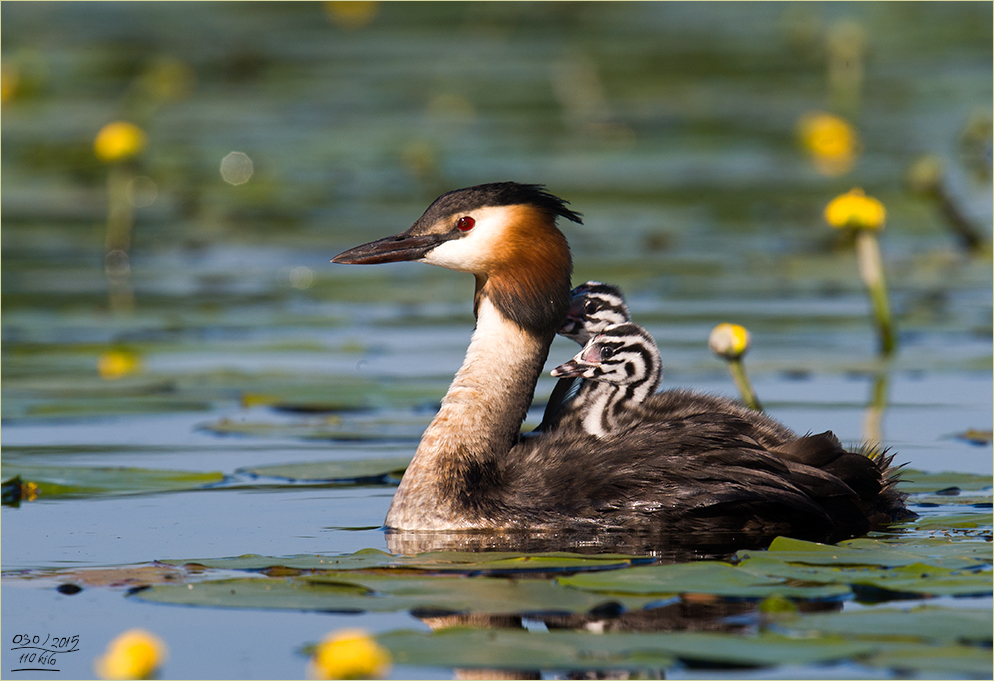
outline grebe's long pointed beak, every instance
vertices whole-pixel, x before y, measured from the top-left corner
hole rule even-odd
[[[330,262],[342,264],[373,264],[420,260],[430,251],[452,237],[445,234],[426,234],[412,235],[409,229],[407,232],[370,242],[350,249],[334,257]]]

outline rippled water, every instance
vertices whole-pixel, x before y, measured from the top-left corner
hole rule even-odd
[[[177,491],[44,497],[3,509],[4,631],[67,628],[87,636],[79,655],[67,657],[60,678],[90,677],[90,663],[112,636],[128,626],[147,626],[168,640],[173,652],[165,677],[284,678],[304,673],[299,648],[337,627],[358,625],[377,631],[426,627],[406,612],[353,615],[159,606],[124,598],[120,589],[88,588],[73,597],[10,578],[11,571],[103,566],[241,555],[345,554],[387,545],[380,527],[394,487],[303,483],[251,475],[252,466],[409,456],[461,360],[472,326],[470,277],[413,264],[363,268],[332,266],[327,260],[346,247],[406,229],[441,191],[490,180],[543,182],[585,216],[584,224],[564,227],[575,254],[574,282],[600,278],[623,286],[635,316],[658,339],[668,384],[735,395],[726,367],[707,351],[707,333],[720,321],[744,323],[754,335],[747,366],[766,409],[798,432],[832,430],[848,443],[874,436],[868,421],[875,392],[886,396],[878,433],[913,469],[991,475],[991,256],[961,250],[938,204],[908,191],[904,173],[920,154],[934,154],[944,162],[946,194],[986,241],[990,240],[991,6],[980,3],[747,4],[743,3],[383,4],[355,28],[323,4],[3,3],[3,69],[15,92],[3,101],[3,465],[67,468],[114,466],[221,473],[221,484]],[[104,268],[107,170],[91,153],[95,131],[118,117],[144,126],[150,145],[132,172],[147,178],[130,253],[134,312],[113,315]],[[825,203],[856,185],[888,206],[882,243],[902,345],[893,360],[880,362],[851,246],[822,223]],[[855,169],[835,178],[820,174],[796,143],[795,122],[813,108],[850,115],[863,141]],[[862,84],[829,88],[827,43],[840,33],[864,39]],[[851,661],[824,669],[808,663],[762,670],[764,676],[864,676],[886,672]],[[233,150],[252,158],[253,176],[237,187],[221,179],[220,161]],[[99,359],[115,352],[140,361],[135,370],[116,380],[98,374]],[[451,677],[452,669],[401,664],[394,677]],[[529,422],[536,424],[553,379],[544,377]],[[575,346],[557,339],[549,367],[573,355]],[[721,675],[677,664],[666,676]],[[955,600],[955,608],[990,607],[990,597]],[[4,640],[3,672],[14,668]]]

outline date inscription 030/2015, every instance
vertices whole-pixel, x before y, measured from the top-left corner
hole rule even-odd
[[[12,672],[33,671],[60,671],[57,667],[59,655],[78,651],[79,635],[64,636],[20,634],[15,634],[11,641],[12,645],[11,652],[20,651],[17,657],[17,664],[18,668],[9,670]]]

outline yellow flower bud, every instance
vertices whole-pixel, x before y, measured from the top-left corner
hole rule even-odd
[[[132,629],[120,635],[109,643],[104,655],[96,660],[95,667],[97,674],[104,679],[148,679],[164,663],[168,653],[165,643],[153,634],[141,629]]]
[[[37,500],[39,489],[37,483],[29,481],[21,484],[21,500],[30,502]]]
[[[886,211],[882,203],[877,199],[866,196],[861,189],[855,188],[849,192],[835,198],[826,206],[824,214],[826,221],[835,228],[847,228],[879,230],[883,228],[886,216]]]
[[[94,151],[99,159],[106,162],[112,162],[124,160],[136,156],[145,148],[147,141],[146,133],[139,127],[126,121],[118,121],[107,124],[99,131],[94,142]]]
[[[391,659],[389,653],[375,642],[364,630],[348,629],[331,633],[317,646],[308,668],[310,678],[320,679],[360,679],[381,677],[389,670]]]
[[[851,168],[859,152],[859,140],[855,128],[844,119],[827,113],[817,112],[810,112],[803,115],[798,122],[798,134],[802,144],[812,157],[819,170],[827,175],[840,175]]]
[[[743,326],[729,323],[723,323],[715,326],[709,337],[708,346],[715,354],[730,360],[738,359],[748,350],[750,341],[749,333]]]
[[[106,380],[113,380],[118,379],[136,372],[141,368],[141,362],[138,356],[131,352],[120,350],[113,350],[102,353],[99,357],[97,364],[98,373],[100,377]]]
[[[325,0],[324,7],[330,19],[336,24],[348,29],[354,29],[361,28],[371,23],[379,12],[379,2],[372,0],[352,0],[348,1],[336,0]]]
[[[0,102],[6,103],[12,101],[17,95],[19,90],[20,80],[19,72],[16,67],[4,63],[0,69]]]

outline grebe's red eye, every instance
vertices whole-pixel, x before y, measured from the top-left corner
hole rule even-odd
[[[475,219],[469,216],[463,216],[457,221],[456,226],[460,231],[467,232],[473,229],[475,225]]]

